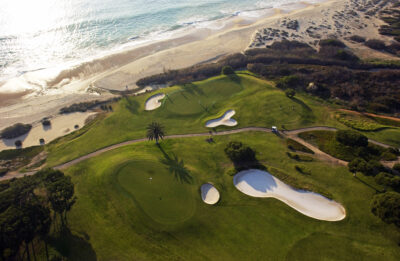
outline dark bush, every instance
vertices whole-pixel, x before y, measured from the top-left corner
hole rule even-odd
[[[368,176],[375,176],[379,173],[383,171],[385,171],[385,167],[378,161],[374,160],[371,160],[367,162],[366,170],[362,173]]]
[[[397,155],[394,154],[389,151],[386,151],[381,154],[381,159],[387,161],[395,161],[397,159]]]
[[[1,138],[10,139],[18,137],[27,133],[31,130],[32,126],[33,125],[27,124],[18,123],[6,128],[1,132]]]
[[[393,171],[394,170],[400,173],[400,163],[396,163],[393,167]]]
[[[368,146],[368,138],[360,133],[357,132],[352,130],[338,130],[336,133],[336,140],[341,143],[345,145],[350,146],[364,147]]]
[[[371,209],[372,213],[381,219],[386,223],[390,224],[394,224],[398,227],[400,227],[400,193],[394,192],[388,192],[380,194],[374,196],[371,203]]]
[[[14,143],[17,148],[21,147],[22,146],[22,142],[20,140],[16,140],[15,143]]]
[[[295,165],[295,170],[302,174],[310,175],[311,174],[310,170],[309,170],[303,166]]]
[[[288,98],[293,98],[295,96],[296,92],[294,89],[290,88],[289,88],[285,90],[285,93]]]
[[[255,159],[255,153],[250,147],[246,146],[244,146],[241,142],[237,142],[233,141],[234,142],[229,142],[227,146],[224,150],[226,154],[232,161],[237,162],[245,162],[254,161]]]
[[[222,69],[221,74],[226,75],[230,75],[235,74],[235,73],[232,67],[230,66],[224,66]]]
[[[333,46],[343,48],[347,47],[346,46],[343,42],[337,39],[322,39],[324,40],[320,40],[319,43],[320,46]]]
[[[231,159],[234,164],[236,169],[239,170],[247,169],[252,168],[260,168],[260,165],[256,158],[256,154],[254,150],[249,147],[244,145],[240,142],[232,141],[233,142],[229,142],[224,150],[229,159]]]
[[[354,173],[358,172],[365,173],[367,169],[367,163],[364,159],[360,158],[356,158],[354,159],[348,163],[348,168],[350,172]]]
[[[287,76],[283,77],[277,82],[276,86],[281,89],[285,89],[289,88],[296,89],[296,87],[299,87],[302,83],[301,79],[298,76],[294,75],[290,75],[292,76]]]
[[[386,48],[386,47],[385,43],[381,40],[376,39],[373,39],[366,41],[364,44],[368,47],[372,49],[379,50],[385,50]]]
[[[355,42],[362,43],[366,41],[365,37],[360,36],[356,35],[352,35],[354,36],[349,37],[350,40]]]
[[[396,190],[400,189],[400,178],[399,176],[395,176],[391,174],[384,172],[382,172],[375,176],[375,180],[377,183],[386,187],[390,187]]]
[[[50,126],[51,124],[50,120],[46,118],[42,119],[42,125],[45,126]]]

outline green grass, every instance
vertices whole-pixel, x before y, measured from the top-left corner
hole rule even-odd
[[[214,137],[215,143],[207,143],[202,137],[168,140],[162,142],[161,149],[151,142],[143,142],[113,150],[69,168],[66,172],[75,184],[77,201],[67,217],[73,234],[86,239],[87,246],[95,251],[98,260],[169,260],[173,259],[190,260],[263,260],[267,257],[271,260],[348,260],[351,255],[353,260],[398,260],[400,253],[398,245],[399,233],[393,226],[386,225],[370,213],[369,202],[375,191],[355,178],[343,167],[328,165],[320,161],[303,162],[302,166],[311,170],[309,175],[298,173],[294,168],[298,162],[287,157],[286,141],[273,134],[259,133],[245,133]],[[233,166],[223,151],[227,143],[233,140],[242,141],[257,151],[257,159],[274,174],[301,184],[308,184],[328,193],[346,208],[347,218],[339,222],[325,222],[306,217],[276,199],[252,198],[241,193],[233,185],[232,176],[228,175]],[[204,204],[201,200],[199,188],[204,182],[212,182],[222,195],[220,201],[214,206]]]
[[[116,172],[116,180],[121,190],[126,192],[127,195],[131,196],[133,201],[142,209],[144,214],[156,222],[164,224],[173,224],[182,222],[192,216],[195,208],[194,193],[189,184],[185,185],[175,181],[173,176],[169,173],[167,168],[162,163],[152,160],[145,160],[141,159],[127,162]]]
[[[323,106],[318,102],[300,94],[294,99],[288,99],[282,91],[272,86],[267,82],[250,75],[240,74],[236,80],[225,76],[219,76],[191,84],[166,88],[159,91],[167,94],[160,109],[152,111],[144,111],[144,106],[146,99],[156,93],[141,96],[125,98],[113,106],[114,112],[106,115],[104,119],[95,121],[91,126],[75,135],[70,135],[51,144],[47,147],[49,154],[47,164],[51,166],[68,161],[106,146],[132,139],[145,137],[146,126],[153,121],[157,121],[165,125],[167,134],[179,134],[205,132],[210,130],[204,127],[207,120],[222,114],[229,109],[237,110],[234,117],[238,122],[237,128],[250,126],[269,127],[274,125],[290,129],[316,125],[337,125],[336,121],[330,117],[329,108]],[[228,127],[218,127],[218,130],[224,130]]]

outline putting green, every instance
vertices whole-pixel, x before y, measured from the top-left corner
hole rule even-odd
[[[136,160],[123,164],[116,173],[118,183],[124,191],[129,194],[140,209],[150,218],[159,223],[166,224],[171,224],[180,223],[191,217],[194,213],[196,206],[195,196],[193,192],[192,178],[186,181],[181,180],[168,170],[165,165],[157,161],[141,160]]]

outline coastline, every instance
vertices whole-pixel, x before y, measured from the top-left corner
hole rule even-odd
[[[323,10],[329,9],[333,13],[351,0],[328,0],[312,4],[301,2],[290,5],[282,9],[272,9],[274,14],[251,21],[238,16],[221,21],[221,26],[217,29],[200,28],[190,32],[183,32],[172,38],[142,45],[86,63],[70,70],[65,71],[49,83],[50,89],[40,93],[31,93],[25,96],[22,92],[21,97],[15,96],[12,101],[7,101],[6,106],[0,105],[0,130],[17,122],[30,123],[40,120],[44,117],[55,115],[60,108],[74,103],[98,99],[98,100],[107,99],[114,96],[106,90],[125,90],[126,86],[131,90],[137,89],[135,82],[141,78],[155,74],[161,73],[166,70],[178,69],[206,62],[211,62],[231,53],[243,52],[251,45],[258,30],[268,27],[279,26],[282,18],[305,19],[311,20],[324,18]],[[7,100],[6,95],[0,94],[2,101]],[[89,88],[95,90],[94,94],[87,92]],[[79,80],[72,80],[76,75]]]

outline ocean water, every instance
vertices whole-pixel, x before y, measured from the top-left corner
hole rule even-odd
[[[229,17],[241,15],[252,17],[260,15],[265,11],[288,3],[301,2],[299,0],[158,0],[12,0],[0,0],[0,83],[29,72],[55,69],[69,65],[73,65],[111,51],[117,51],[147,40],[168,38],[183,28],[213,26],[211,22]]]

